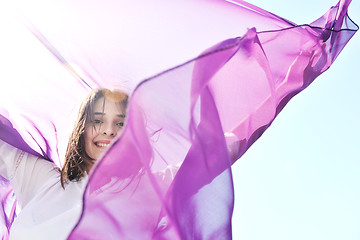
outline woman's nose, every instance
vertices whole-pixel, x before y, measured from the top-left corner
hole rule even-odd
[[[116,127],[111,125],[112,124],[102,124],[102,128],[101,130],[103,135],[115,137],[117,133],[117,131]]]

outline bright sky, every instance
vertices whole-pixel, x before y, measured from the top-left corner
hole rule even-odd
[[[233,238],[244,240],[319,240],[360,239],[360,173],[360,129],[359,125],[360,121],[360,84],[358,75],[360,46],[360,36],[358,32],[345,48],[331,68],[317,79],[311,86],[293,99],[285,108],[272,125],[233,168],[235,187],[235,207],[233,221]],[[304,0],[300,1],[278,0],[253,0],[249,2],[296,23],[309,23],[319,17],[338,2],[335,0]],[[352,1],[349,10],[349,15],[358,25],[360,22],[360,1]]]

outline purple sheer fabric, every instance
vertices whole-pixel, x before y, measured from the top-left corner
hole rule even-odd
[[[32,80],[40,76],[37,84],[45,88],[31,87],[31,94],[14,92],[3,106],[0,138],[27,151],[35,151],[61,165],[61,150],[64,146],[76,109],[76,105],[89,89],[100,86],[124,89],[132,93],[126,127],[121,135],[92,170],[84,195],[84,208],[80,219],[68,239],[231,239],[231,221],[233,205],[233,185],[231,173],[231,160],[240,158],[268,127],[290,99],[309,85],[319,75],[329,67],[358,28],[345,14],[351,1],[342,0],[322,17],[309,25],[297,25],[240,0],[231,3],[218,0],[206,1],[187,1],[172,3],[158,1],[162,3],[158,17],[148,13],[154,10],[153,4],[144,4],[137,8],[135,3],[108,1],[108,5],[91,1],[73,3],[69,1],[53,1],[51,6],[44,3],[49,11],[40,15],[29,5],[22,3],[17,6],[26,18],[25,23],[37,40],[20,27],[16,30],[40,52],[35,62],[30,62],[33,56],[14,47],[14,53],[23,58],[20,63],[30,67],[28,79],[21,81],[33,86]],[[188,55],[184,58],[177,48],[178,40],[173,41],[167,55],[154,46],[161,47],[167,41],[165,31],[181,32],[185,19],[176,19],[189,6],[193,7],[194,26],[213,27],[204,38],[199,32],[199,41],[194,33],[188,41],[202,47],[227,38],[191,60],[172,68],[180,59],[189,59],[199,48],[183,47]],[[141,23],[116,11],[138,13],[144,19]],[[1,193],[3,208],[7,197],[11,196],[6,181],[2,181],[4,189]],[[12,220],[8,212],[2,211],[6,226],[4,238]],[[168,17],[172,25],[159,24],[162,17]],[[141,82],[146,76],[167,68],[167,70]],[[210,11],[224,17],[220,19],[205,14]],[[41,71],[48,61],[55,67]],[[147,38],[148,32],[157,36],[151,40]],[[70,13],[66,19],[61,19],[61,14]],[[124,18],[133,22],[124,24]],[[247,27],[252,27],[241,37]],[[10,120],[14,128],[9,125],[6,119]],[[227,152],[231,146],[231,157]],[[46,15],[48,25],[43,21]],[[22,77],[15,73],[15,79]],[[233,23],[230,28],[226,21]],[[11,141],[15,138],[22,141]]]

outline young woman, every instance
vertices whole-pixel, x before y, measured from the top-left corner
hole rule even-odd
[[[78,220],[82,207],[82,197],[88,174],[96,160],[100,158],[109,146],[114,138],[120,134],[125,122],[126,109],[128,97],[125,93],[118,91],[112,91],[105,89],[96,89],[89,94],[81,106],[77,120],[69,141],[65,157],[65,162],[61,171],[55,164],[20,150],[0,140],[0,175],[9,180],[13,189],[21,211],[11,227],[10,239],[55,239],[66,239],[72,229]]]

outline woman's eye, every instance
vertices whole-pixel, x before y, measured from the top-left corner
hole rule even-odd
[[[120,123],[115,124],[120,127],[124,126],[124,123],[122,122],[118,122]]]
[[[93,120],[93,123],[96,124],[101,124],[103,122],[101,121],[102,120],[97,119]]]

